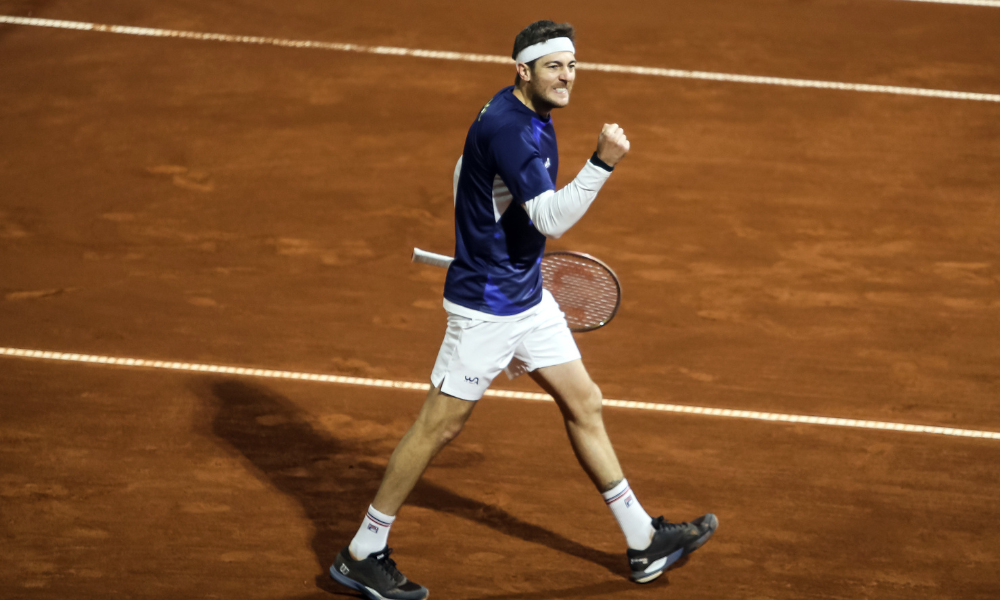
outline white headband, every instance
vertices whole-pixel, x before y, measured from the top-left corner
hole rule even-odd
[[[543,56],[557,52],[570,52],[575,54],[575,48],[573,42],[567,37],[551,38],[544,42],[532,45],[525,48],[518,54],[515,60],[518,64],[531,62]]]

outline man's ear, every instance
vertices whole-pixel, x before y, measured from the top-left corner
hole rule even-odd
[[[531,71],[527,64],[519,63],[516,67],[518,74],[521,80],[526,82],[530,82],[531,78]]]

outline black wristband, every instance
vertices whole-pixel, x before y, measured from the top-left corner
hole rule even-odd
[[[599,159],[596,150],[590,159],[593,164],[609,172],[613,171],[614,167],[609,165],[600,159]]]

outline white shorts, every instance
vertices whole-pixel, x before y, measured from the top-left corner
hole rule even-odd
[[[478,320],[449,313],[446,333],[431,375],[431,383],[447,394],[462,399],[472,401],[479,400],[502,369],[512,379],[523,373],[580,359],[581,356],[566,322],[564,314],[550,293],[545,289],[539,308],[521,320],[498,322]]]

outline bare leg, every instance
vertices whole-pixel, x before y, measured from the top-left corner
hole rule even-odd
[[[372,504],[375,509],[388,515],[396,514],[436,454],[460,433],[476,403],[452,397],[432,387],[416,420],[397,446],[390,459],[380,487]]]
[[[565,364],[538,369],[529,375],[554,398],[562,413],[572,446],[578,460],[599,491],[604,492],[613,488],[625,477],[604,426],[602,414],[602,397],[600,389],[590,378],[580,359]]]

